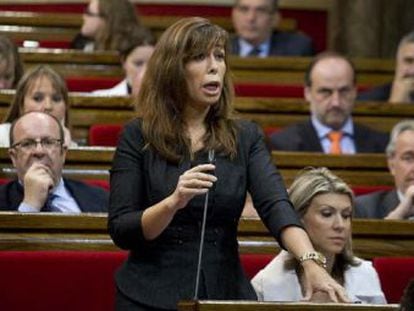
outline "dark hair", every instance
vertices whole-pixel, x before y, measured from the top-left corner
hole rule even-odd
[[[154,46],[156,42],[155,38],[149,30],[143,27],[137,26],[133,27],[129,33],[124,35],[120,41],[118,45],[117,50],[121,58],[121,59],[125,60],[132,51],[136,48],[142,46]]]
[[[3,35],[0,35],[0,57],[4,58],[7,62],[7,66],[10,66],[10,64],[13,64],[13,71],[14,79],[13,77],[12,87],[15,88],[18,82],[23,74],[23,65],[21,61],[17,46],[7,37]]]
[[[65,105],[65,126],[69,128],[69,101],[68,90],[65,82],[63,78],[55,71],[47,65],[39,65],[28,70],[22,77],[17,85],[15,95],[12,101],[5,118],[5,122],[11,123],[16,119],[23,113],[24,109],[24,100],[27,93],[33,85],[39,78],[43,77],[47,77],[50,81],[55,91],[59,93],[63,98]]]
[[[279,0],[271,0],[272,12],[276,12],[278,9],[278,4]],[[237,6],[239,2],[239,0],[236,0],[234,6]]]
[[[142,132],[147,143],[169,161],[178,162],[188,155],[193,156],[191,150],[191,143],[185,132],[185,126],[182,114],[189,97],[185,73],[185,64],[198,55],[205,53],[218,45],[226,51],[227,47],[228,34],[223,29],[204,18],[193,17],[191,18],[183,18],[168,28],[160,38],[148,63],[146,72],[136,104],[138,117],[142,118]],[[205,120],[207,127],[207,133],[203,139],[205,148],[218,150],[232,157],[236,155],[236,131],[232,116],[233,86],[230,79],[229,69],[225,72],[222,93],[217,103],[211,106]],[[226,52],[224,62],[228,64]]]
[[[14,134],[13,136],[15,126],[18,121],[24,116],[31,113],[38,113],[46,115],[50,117],[55,120],[58,125],[59,131],[59,136],[62,144],[63,146],[64,140],[64,132],[63,127],[61,123],[55,116],[39,111],[30,111],[28,112],[23,114],[12,122],[9,133],[10,147],[12,147],[14,143]]]
[[[414,309],[414,278],[410,280],[408,284],[404,290],[403,296],[401,297],[400,306],[400,311],[413,311]]]
[[[312,83],[311,77],[313,69],[316,65],[318,63],[322,60],[327,59],[336,58],[341,59],[347,62],[350,66],[352,70],[353,74],[353,83],[356,84],[356,73],[355,66],[351,60],[347,57],[339,53],[332,51],[326,51],[316,55],[311,61],[307,68],[305,72],[304,80],[305,86],[309,87],[313,84]]]

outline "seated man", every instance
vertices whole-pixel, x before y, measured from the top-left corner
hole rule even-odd
[[[235,0],[232,12],[232,19],[236,34],[231,41],[231,53],[243,57],[250,56],[263,57],[279,55],[282,56],[306,56],[313,55],[312,40],[308,37],[299,33],[288,33],[275,31],[280,17],[278,11],[278,0]]]
[[[103,212],[107,211],[108,197],[107,192],[100,188],[90,186],[78,181],[69,180],[61,177],[67,149],[63,144],[64,135],[61,123],[54,116],[41,112],[30,112],[23,115],[12,123],[10,131],[10,145],[9,152],[13,165],[16,169],[18,179],[10,182],[0,187],[0,210],[16,210],[22,212],[34,212],[47,211],[69,213],[92,212]]]
[[[390,141],[387,147],[386,152],[388,163],[388,168],[394,179],[395,189],[390,191],[380,191],[360,196],[356,198],[356,204],[355,217],[367,218],[404,219],[414,218],[414,205],[413,201],[414,197],[414,120],[406,120],[398,123],[393,129],[390,136]]]
[[[339,54],[332,52],[326,52],[320,54],[313,59],[305,73],[305,87],[304,92],[306,100],[310,103],[311,116],[309,120],[291,126],[270,136],[270,147],[275,150],[321,152],[335,154],[352,154],[364,152],[384,152],[388,139],[387,135],[364,126],[353,122],[351,114],[353,109],[356,95],[356,80],[354,67],[350,60]]]
[[[394,79],[391,83],[386,84],[361,93],[358,97],[357,100],[387,101],[393,103],[403,103],[414,102],[414,32],[411,32],[403,37],[400,41],[396,57],[396,67]]]

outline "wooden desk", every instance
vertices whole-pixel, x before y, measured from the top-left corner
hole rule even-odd
[[[57,250],[117,250],[107,232],[107,214],[83,214],[77,215],[51,214],[29,214],[9,212],[0,212],[0,250],[46,250],[50,249]],[[355,254],[360,257],[367,259],[380,256],[414,256],[414,223],[408,221],[361,220],[357,219],[353,221],[353,246]],[[238,234],[240,249],[241,253],[265,253],[276,254],[281,250],[259,219],[240,219]]]
[[[322,304],[308,303],[271,302],[241,301],[220,301],[208,300],[204,301],[183,301],[178,303],[178,311],[225,311],[229,310],[236,311],[291,311],[295,310],[300,311],[304,310],[333,311],[382,311],[399,310],[399,305],[395,304],[381,305],[348,304],[342,304],[326,303]]]

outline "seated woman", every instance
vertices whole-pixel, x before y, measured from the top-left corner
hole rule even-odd
[[[71,45],[72,48],[86,51],[103,50],[117,50],[121,36],[128,33],[133,27],[141,27],[134,5],[129,0],[91,0],[83,15],[83,22],[80,33],[76,36]]]
[[[7,37],[3,35],[0,35],[0,89],[13,89],[15,88],[23,73],[23,66],[19,54],[17,46]]]
[[[24,74],[17,85],[15,94],[7,113],[3,124],[0,124],[0,147],[9,147],[10,143],[9,136],[10,126],[12,122],[25,112],[32,111],[42,111],[51,114],[61,121],[64,126],[65,134],[65,145],[72,147],[77,145],[72,141],[69,129],[69,121],[68,116],[69,100],[67,87],[63,78],[49,66],[41,65],[32,68]]]
[[[289,190],[289,196],[316,250],[326,257],[326,268],[329,274],[344,287],[350,299],[355,302],[383,304],[387,302],[381,289],[378,276],[371,263],[354,256],[351,247],[351,225],[353,206],[353,192],[345,182],[325,168],[305,170],[301,175],[296,178]],[[260,301],[299,301],[303,299],[304,278],[300,263],[285,251],[281,251],[271,262],[252,279],[252,284]],[[318,292],[312,297],[313,301],[321,302],[329,301],[327,295]],[[319,258],[311,258],[318,262]]]
[[[94,95],[119,96],[125,96],[135,92],[135,90],[140,87],[140,79],[145,71],[145,67],[154,50],[155,38],[147,29],[140,27],[134,27],[131,32],[120,41],[118,49],[121,62],[125,75],[125,79],[110,89],[98,90],[93,92]]]

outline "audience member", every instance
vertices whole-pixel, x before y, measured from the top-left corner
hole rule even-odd
[[[413,31],[402,38],[399,44],[396,57],[396,67],[394,79],[392,82],[361,93],[358,97],[358,100],[387,101],[393,103],[405,103],[414,102],[414,31]]]
[[[313,259],[325,265],[328,272],[337,282],[344,286],[348,295],[353,302],[373,303],[380,304],[386,303],[385,297],[381,289],[379,278],[371,263],[354,256],[351,245],[351,224],[353,205],[353,192],[346,183],[325,168],[306,170],[296,178],[289,190],[289,196],[316,250],[322,254],[327,259],[326,263],[321,262],[318,256]],[[252,283],[258,296],[259,300],[270,301],[301,301],[303,297],[303,272],[299,262],[285,251],[281,251],[273,260],[252,279]],[[311,300],[317,302],[329,302],[330,300],[325,293],[315,293]]]
[[[404,290],[403,296],[401,299],[400,303],[400,307],[399,311],[414,311],[414,279],[411,279],[411,280]]]
[[[360,196],[356,198],[356,217],[367,218],[405,219],[414,218],[414,124],[414,120],[406,120],[400,122],[394,126],[390,136],[390,140],[386,150],[388,165],[389,170],[394,179],[395,189],[388,191],[380,191]]]
[[[97,95],[120,96],[128,95],[134,92],[132,87],[139,88],[140,78],[141,78],[145,70],[146,63],[147,63],[153,52],[155,43],[155,39],[149,31],[141,27],[136,27],[119,43],[118,50],[120,56],[121,62],[125,75],[125,79],[110,89],[93,91],[93,94]],[[139,82],[136,82],[138,78]]]
[[[299,258],[311,254],[314,250],[306,233],[302,228],[288,197],[281,178],[273,166],[261,131],[258,126],[248,121],[237,121],[232,118],[233,93],[226,54],[227,32],[203,18],[186,18],[180,20],[167,29],[160,39],[149,62],[137,101],[138,118],[126,125],[115,154],[111,174],[111,189],[108,220],[110,236],[119,247],[130,250],[129,258],[116,274],[116,310],[177,310],[177,301],[197,297],[201,299],[256,299],[254,291],[243,273],[238,253],[237,224],[245,202],[246,192],[250,192],[259,214],[280,244]],[[329,291],[333,300],[348,301],[343,289],[315,262],[307,260],[303,265],[307,280],[305,290],[307,298],[314,291]],[[209,198],[200,278],[196,277],[203,213],[208,190]],[[195,290],[198,279],[199,288]]]
[[[311,115],[309,120],[295,124],[271,135],[270,140],[271,148],[276,150],[297,151],[320,152],[335,154],[352,154],[364,152],[384,152],[388,138],[386,134],[378,132],[362,125],[353,122],[352,115],[356,93],[356,80],[354,67],[350,60],[343,56],[334,52],[324,52],[315,57],[310,64],[305,74],[305,84],[304,95],[310,106]]]
[[[5,123],[0,124],[0,147],[10,147],[9,136],[10,126],[12,122],[25,112],[32,111],[42,111],[51,114],[61,121],[64,127],[65,135],[65,145],[72,147],[77,145],[72,141],[69,129],[69,119],[68,115],[69,105],[69,99],[67,87],[63,78],[50,67],[45,65],[41,65],[32,68],[26,72],[20,80],[16,88],[16,92],[5,118]]]
[[[140,26],[139,19],[134,6],[129,0],[91,0],[88,5],[83,15],[83,23],[81,29],[80,34],[76,36],[72,44],[72,48],[77,49],[81,49],[86,51],[101,50],[117,50],[120,42],[124,36],[130,32],[135,27]]]
[[[61,122],[52,115],[41,112],[29,112],[14,121],[10,130],[10,143],[9,154],[17,173],[17,179],[0,186],[0,210],[16,210],[20,212],[41,212],[45,211],[69,213],[92,212],[103,212],[107,209],[108,195],[105,190],[87,185],[81,182],[62,178],[62,171],[66,154],[66,148],[63,143],[64,136]]]
[[[23,73],[23,67],[18,50],[17,46],[6,36],[0,34],[0,89],[14,89],[17,83],[21,77]]]
[[[279,24],[280,16],[278,9],[278,0],[235,0],[232,12],[232,19],[236,34],[231,41],[231,53],[244,57],[249,56],[263,57],[279,55],[282,56],[308,56],[313,54],[312,42],[310,38],[300,33],[286,32],[277,31],[276,28]]]

